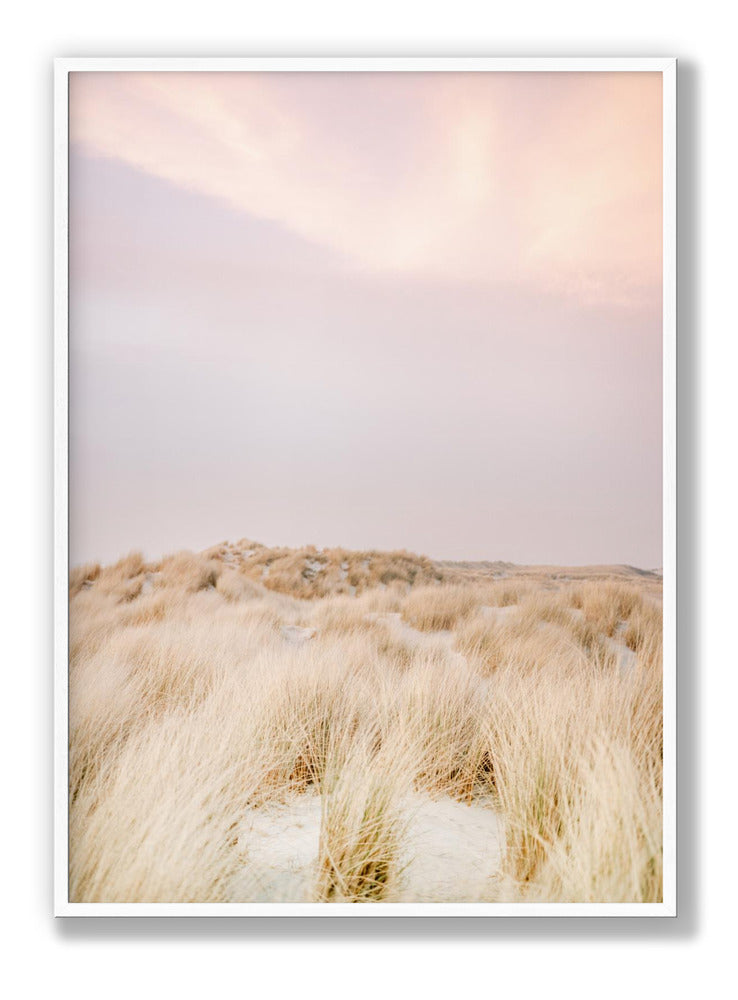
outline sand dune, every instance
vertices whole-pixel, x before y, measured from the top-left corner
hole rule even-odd
[[[351,901],[360,905],[380,901],[657,901],[661,893],[661,584],[657,575],[624,567],[518,567],[497,563],[441,563],[409,553],[274,549],[243,541],[148,562],[135,552],[109,567],[79,566],[70,576],[70,899],[95,902]]]

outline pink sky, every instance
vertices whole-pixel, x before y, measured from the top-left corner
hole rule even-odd
[[[661,84],[659,74],[73,73],[70,86],[71,561],[112,558],[134,547],[153,554],[245,536],[269,543],[415,549],[437,557],[566,563],[621,562],[654,567],[661,563]]]

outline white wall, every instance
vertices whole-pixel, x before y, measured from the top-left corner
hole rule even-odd
[[[492,996],[648,997],[665,990],[710,992],[709,981],[728,971],[734,936],[729,927],[736,880],[733,852],[734,808],[731,728],[736,700],[734,637],[735,488],[735,247],[736,197],[735,82],[729,5],[712,1],[689,3],[629,1],[607,4],[570,0],[509,4],[475,3],[325,2],[248,5],[211,0],[206,6],[131,0],[123,4],[68,0],[58,4],[12,4],[4,15],[2,200],[5,324],[1,400],[7,473],[2,491],[5,520],[2,582],[5,635],[2,743],[4,774],[3,978],[17,996],[133,997],[258,996],[451,996],[471,992]],[[51,913],[51,296],[51,59],[57,55],[270,54],[677,55],[681,61],[680,177],[681,299],[680,585],[681,589],[681,916],[674,921],[526,921],[421,923],[350,921],[276,922],[54,922]]]

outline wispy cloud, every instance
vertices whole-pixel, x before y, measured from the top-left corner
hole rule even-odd
[[[223,200],[234,208],[277,223],[307,240],[344,255],[356,267],[473,282],[499,282],[557,291],[591,302],[629,302],[659,295],[661,268],[661,94],[659,74],[383,74],[133,74],[74,74],[71,87],[70,138],[91,153],[116,158],[185,189]]]

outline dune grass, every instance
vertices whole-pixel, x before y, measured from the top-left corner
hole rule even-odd
[[[311,792],[321,796],[321,832],[308,898],[325,902],[410,901],[402,877],[405,798],[416,791],[496,809],[502,820],[505,842],[500,877],[480,882],[476,900],[657,902],[662,894],[661,815],[662,764],[661,615],[656,582],[618,579],[565,581],[538,571],[507,581],[460,574],[410,554],[268,549],[243,542],[199,554],[179,553],[152,564],[134,552],[111,567],[81,566],[70,577],[70,900],[91,902],[232,902],[235,884],[248,884],[250,848],[241,828],[244,812]]]

